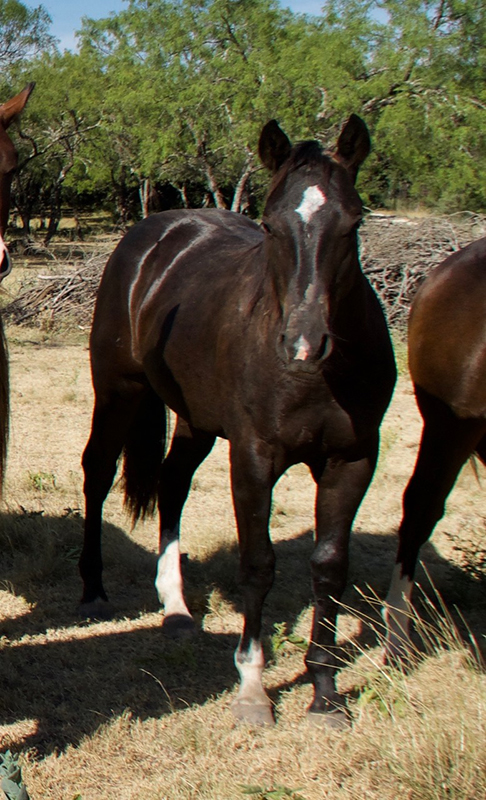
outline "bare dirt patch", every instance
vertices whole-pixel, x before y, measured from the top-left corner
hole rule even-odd
[[[310,591],[308,562],[312,547],[314,487],[306,468],[297,466],[282,478],[275,491],[272,533],[278,560],[276,583],[268,602],[264,621],[269,662],[266,679],[279,722],[272,732],[236,726],[228,709],[237,679],[232,658],[242,623],[237,583],[236,539],[227,468],[227,445],[220,441],[197,474],[184,517],[182,543],[187,554],[187,598],[202,628],[195,642],[173,643],[163,640],[153,581],[157,540],[157,521],[149,521],[131,531],[121,506],[121,493],[116,486],[107,501],[105,516],[105,584],[117,612],[113,621],[87,623],[76,617],[81,587],[76,565],[82,536],[82,480],[80,457],[89,432],[92,397],[86,341],[68,345],[44,340],[40,333],[10,329],[12,387],[12,429],[6,493],[1,525],[0,620],[2,638],[0,718],[0,745],[21,753],[24,778],[32,798],[99,800],[127,799],[234,798],[242,796],[242,783],[268,790],[278,785],[297,790],[304,799],[430,797],[407,789],[409,767],[394,776],[385,762],[386,781],[377,766],[392,735],[408,735],[412,723],[381,714],[379,705],[355,706],[355,727],[348,735],[316,734],[308,729],[303,715],[311,692],[303,674],[303,652],[287,635],[309,636]],[[340,621],[341,640],[349,652],[376,645],[372,631],[353,616],[352,609],[363,609],[363,603],[353,586],[385,594],[394,558],[402,492],[413,467],[421,425],[408,378],[401,377],[383,427],[381,458],[374,481],[355,522],[349,584]],[[485,636],[484,564],[485,534],[483,472],[465,468],[449,501],[448,512],[422,554],[429,571],[450,607],[457,602],[477,639]],[[431,703],[419,693],[437,680],[436,707],[448,708],[448,696],[473,673],[455,663],[439,662],[425,678],[418,695],[406,684],[416,706]],[[459,709],[473,737],[479,738],[474,709]],[[350,690],[356,683],[356,666],[342,672],[342,685]],[[465,683],[468,702],[478,701],[478,688]],[[456,797],[481,798],[470,790]],[[358,670],[362,683],[369,666]],[[472,785],[482,787],[473,774]]]
[[[197,473],[183,519],[182,545],[188,556],[185,566],[187,598],[202,631],[194,641],[179,643],[163,639],[154,585],[158,522],[151,520],[131,531],[116,484],[106,503],[104,534],[105,584],[116,612],[111,622],[82,621],[76,612],[81,589],[77,566],[82,539],[83,513],[81,454],[89,434],[92,400],[86,336],[97,282],[112,240],[100,247],[76,246],[48,260],[42,251],[19,258],[2,299],[7,318],[28,324],[9,326],[12,388],[12,426],[6,491],[1,515],[0,622],[2,652],[0,660],[0,749],[20,754],[23,776],[32,799],[67,800],[235,800],[251,788],[257,800],[281,797],[339,800],[483,800],[486,793],[485,677],[460,647],[430,656],[409,675],[376,669],[378,614],[362,596],[385,596],[394,560],[402,494],[414,465],[421,426],[406,368],[405,346],[397,340],[396,352],[402,373],[382,430],[381,455],[375,478],[358,514],[352,539],[349,583],[338,624],[343,666],[339,682],[348,695],[354,723],[347,735],[310,730],[304,716],[311,692],[304,673],[303,654],[309,633],[311,600],[309,562],[313,541],[314,485],[306,468],[297,465],[280,480],[274,495],[272,536],[277,556],[277,579],[266,606],[264,628],[268,666],[265,682],[275,706],[277,726],[269,731],[236,724],[229,710],[237,679],[232,657],[241,628],[241,606],[236,578],[238,559],[228,472],[228,445],[220,441]],[[486,635],[484,469],[467,465],[449,499],[447,513],[423,551],[419,581],[431,595],[429,576],[451,610],[457,605],[480,646]],[[467,222],[387,220],[370,222],[362,241],[363,262],[391,317],[403,322],[414,288],[434,262],[484,231],[483,218]]]

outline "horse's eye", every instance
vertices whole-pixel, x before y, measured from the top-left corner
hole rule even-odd
[[[265,233],[266,234],[271,234],[272,232],[271,228],[270,227],[267,222],[262,220],[260,224],[260,226]]]

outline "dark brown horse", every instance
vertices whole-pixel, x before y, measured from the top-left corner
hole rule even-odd
[[[486,464],[486,237],[454,253],[433,270],[420,288],[414,300],[409,321],[409,364],[417,401],[423,420],[423,429],[416,465],[403,497],[403,515],[399,533],[399,546],[396,565],[385,608],[385,615],[388,625],[388,651],[391,656],[407,649],[409,618],[408,610],[419,549],[429,537],[444,512],[445,502],[464,463],[474,452]]]
[[[240,545],[241,581],[244,600],[244,627],[235,658],[242,685],[232,709],[238,718],[259,723],[272,722],[270,702],[262,686],[263,655],[260,637],[262,605],[274,579],[274,556],[268,529],[273,485],[293,463],[307,463],[317,484],[315,547],[311,561],[316,613],[306,662],[316,690],[310,710],[314,717],[339,726],[345,722],[344,700],[335,690],[333,648],[336,604],[346,584],[349,533],[356,512],[372,476],[378,451],[379,427],[396,379],[393,355],[382,310],[359,265],[357,234],[363,207],[354,185],[358,169],[370,150],[367,126],[354,114],[341,131],[334,154],[326,155],[315,140],[293,146],[274,120],[264,126],[259,143],[260,158],[273,174],[261,225],[233,212],[207,209],[163,212],[149,217],[129,231],[109,259],[100,286],[90,340],[95,403],[91,433],[83,458],[86,504],[85,542],[79,566],[84,582],[84,604],[105,599],[100,545],[102,505],[114,478],[118,458],[123,450],[126,499],[135,519],[158,506],[160,517],[160,551],[156,587],[165,610],[164,629],[174,635],[194,626],[183,596],[178,539],[181,514],[195,470],[210,451],[217,435],[230,442],[232,490]],[[170,450],[164,460],[167,405],[179,418]]]
[[[21,113],[34,87],[35,83],[30,83],[24,90],[10,100],[0,106],[0,281],[11,272],[11,261],[4,240],[9,214],[11,181],[17,165],[17,152],[7,132],[8,127]],[[0,494],[3,486],[6,459],[9,419],[9,390],[8,357],[2,322],[0,318]]]

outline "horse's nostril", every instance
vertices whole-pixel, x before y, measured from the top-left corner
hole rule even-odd
[[[322,338],[319,349],[316,354],[317,359],[321,359],[328,356],[332,349],[332,341],[329,335],[325,334]]]

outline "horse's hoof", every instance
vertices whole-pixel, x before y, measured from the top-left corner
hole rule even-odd
[[[308,721],[314,726],[324,730],[349,731],[351,727],[351,722],[348,713],[342,709],[336,709],[331,711],[320,713],[309,711],[307,714]]]
[[[236,699],[231,706],[232,713],[240,721],[253,725],[270,727],[275,725],[275,720],[272,711],[271,706],[269,702],[256,703],[239,699]]]
[[[197,631],[193,618],[184,614],[171,614],[164,617],[162,624],[162,632],[168,637],[174,639],[183,639],[193,637]]]
[[[78,610],[80,616],[84,619],[104,621],[112,619],[114,614],[113,606],[107,601],[97,597],[95,600],[88,602],[81,603]]]

